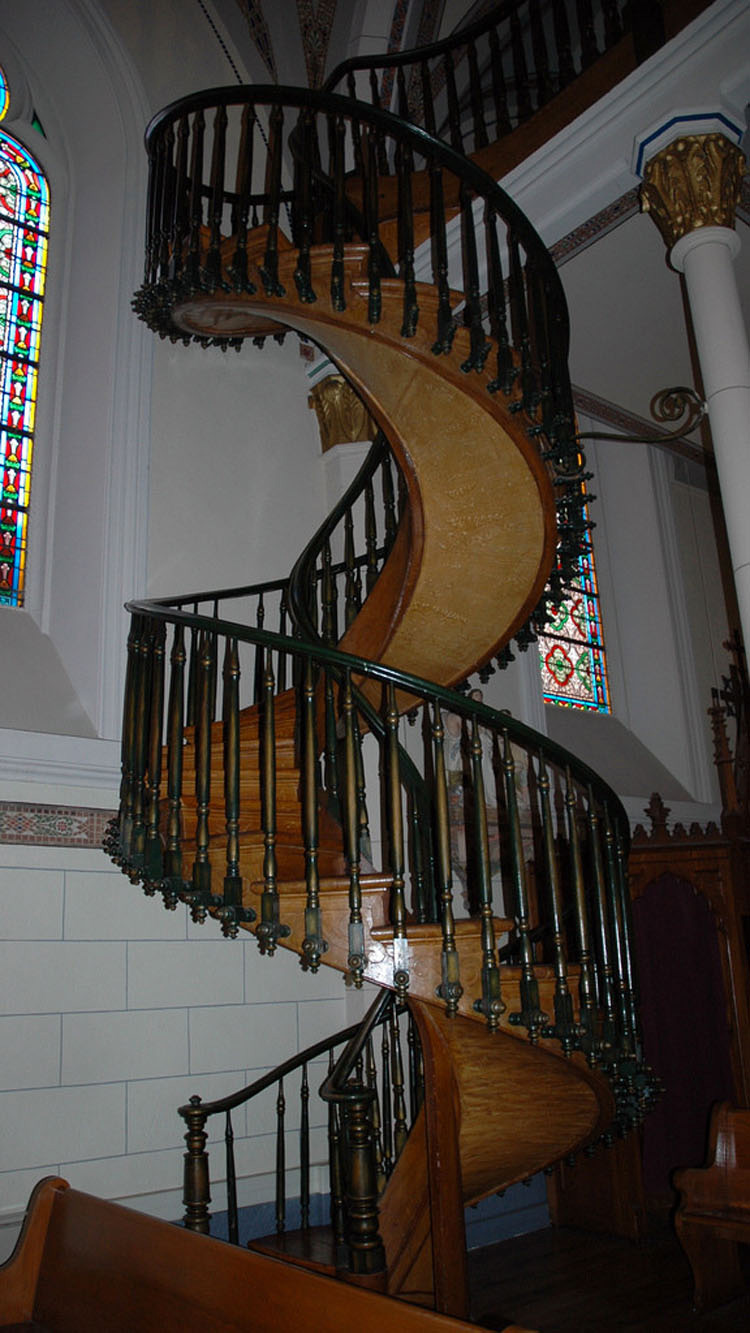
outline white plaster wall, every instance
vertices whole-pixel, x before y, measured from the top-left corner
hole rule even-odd
[[[148,586],[150,595],[167,595],[219,587],[229,587],[284,577],[326,514],[325,483],[317,420],[307,403],[309,381],[296,336],[289,335],[282,348],[269,339],[263,350],[247,345],[238,353],[159,343],[155,355],[152,417]]]

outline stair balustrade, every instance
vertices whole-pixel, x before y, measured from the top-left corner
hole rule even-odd
[[[211,1185],[208,1148],[211,1117],[224,1118],[224,1173],[227,1202],[227,1237],[233,1245],[241,1242],[232,1114],[242,1108],[252,1124],[253,1115],[263,1115],[263,1094],[275,1093],[275,1234],[282,1237],[290,1226],[306,1234],[323,1221],[311,1191],[314,1183],[322,1181],[327,1200],[326,1209],[340,1264],[353,1272],[374,1272],[383,1266],[382,1246],[377,1237],[377,1198],[381,1196],[404,1148],[423,1101],[424,1083],[419,1037],[413,1019],[390,991],[380,992],[363,1021],[318,1042],[233,1095],[208,1103],[196,1095],[178,1111],[185,1123],[184,1227],[202,1234],[211,1234]],[[286,1163],[292,1135],[298,1138],[298,1164],[291,1170]],[[326,1106],[324,1125],[309,1102],[318,1092]],[[292,1213],[289,1192],[290,1176],[295,1189]],[[291,1101],[298,1098],[298,1115],[292,1112]]]

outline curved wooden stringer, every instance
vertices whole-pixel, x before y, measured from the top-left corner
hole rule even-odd
[[[122,805],[113,850],[130,875],[172,904],[183,897],[197,919],[217,914],[228,933],[256,931],[263,952],[293,949],[313,972],[323,963],[408,997],[420,1031],[427,1082],[425,1104],[382,1196],[381,1227],[386,1254],[386,1285],[394,1293],[458,1316],[467,1314],[462,1207],[556,1162],[602,1133],[615,1114],[611,1083],[642,1103],[616,798],[584,767],[558,751],[551,796],[544,739],[444,690],[485,665],[536,612],[558,549],[558,563],[575,561],[584,520],[582,460],[576,446],[566,365],[567,320],[562,289],[541,241],[495,184],[455,152],[411,127],[358,103],[292,89],[217,89],[166,110],[149,131],[152,157],[146,278],[135,308],[158,333],[226,345],[292,328],[324,349],[356,388],[388,440],[405,489],[400,523],[364,595],[349,602],[345,633],[314,639],[303,607],[284,609],[280,636],[218,617],[220,595],[206,594],[214,612],[197,614],[201,597],[135,607],[124,723]],[[441,710],[463,712],[481,905],[469,919],[454,921]],[[359,732],[379,727],[380,762],[388,792],[388,866],[369,862],[358,824],[362,802],[356,756]],[[553,920],[546,940],[532,936],[513,747],[524,744],[535,801],[540,796],[533,836]],[[433,281],[416,282],[409,205],[415,153],[430,177]],[[422,705],[430,756],[425,773],[408,792],[398,754],[398,714]],[[390,142],[398,171],[398,254],[389,258],[377,229],[377,172]],[[499,836],[508,836],[512,891],[493,905],[484,782],[495,786]],[[280,229],[282,124],[287,105],[298,113],[291,242]],[[450,289],[442,173],[458,198],[464,292]],[[407,909],[404,811],[412,818],[407,835],[434,864],[432,898],[415,890]],[[578,920],[574,967],[567,968],[557,844],[568,829],[571,865],[566,889]],[[257,115],[271,108],[265,189],[252,195],[252,139]],[[240,713],[237,640],[256,645],[255,704]],[[224,186],[227,114],[241,110],[235,189]],[[486,244],[488,309],[480,304],[476,230],[481,205]],[[163,755],[165,621],[175,624]],[[276,691],[271,660],[293,657],[296,689]],[[201,185],[206,110],[215,106],[210,179]],[[214,721],[219,644],[225,642],[223,721]],[[320,142],[332,142],[330,176],[319,167]],[[334,790],[336,765],[344,751],[346,790]],[[589,869],[586,889],[580,841],[582,827]],[[193,636],[188,674],[183,629]],[[286,637],[289,609],[299,640]]]

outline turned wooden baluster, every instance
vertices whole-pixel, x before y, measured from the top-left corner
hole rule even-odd
[[[223,906],[220,912],[224,936],[235,938],[238,933],[238,910],[242,908],[242,880],[239,861],[240,749],[239,689],[240,675],[238,644],[236,638],[226,640],[223,674],[224,686],[223,721],[224,786],[227,843],[226,848],[226,871],[223,883]]]
[[[228,1239],[230,1244],[239,1245],[239,1224],[235,1156],[234,1149],[234,1135],[230,1109],[227,1109],[225,1119],[225,1149],[227,1192],[227,1217]]]
[[[446,1014],[450,1017],[456,1016],[463,989],[460,981],[459,958],[455,940],[455,928],[452,904],[452,878],[450,848],[450,829],[444,751],[444,732],[440,708],[437,700],[434,705],[433,724],[435,813],[437,850],[438,885],[440,894],[442,936],[440,997],[445,1001]]]
[[[579,950],[579,1004],[581,1035],[581,1045],[592,1065],[596,1062],[597,1052],[596,1048],[595,1013],[591,944],[577,815],[577,800],[570,769],[567,769],[565,802],[571,871],[575,908],[575,919]]]
[[[482,966],[482,995],[474,1001],[474,1009],[484,1015],[490,1032],[498,1029],[501,1014],[506,1010],[501,998],[500,977],[496,956],[487,814],[482,769],[482,741],[477,718],[473,717],[471,723],[471,753],[472,793],[474,821],[475,862],[480,905]]]
[[[141,618],[133,614],[131,619],[127,645],[127,658],[121,750],[121,766],[119,847],[120,857],[125,864],[129,860],[132,840],[134,779],[135,717],[140,665],[140,648]]]
[[[404,1074],[400,1030],[397,1016],[393,1005],[390,1015],[391,1041],[391,1064],[393,1091],[394,1145],[395,1162],[399,1158],[405,1146],[408,1136],[408,1130],[404,1089]]]
[[[318,814],[318,754],[316,728],[316,706],[313,662],[309,657],[305,664],[305,672],[302,713],[303,719],[302,745],[303,753],[303,828],[305,848],[305,870],[307,897],[305,912],[305,933],[302,944],[302,964],[304,969],[315,973],[320,965],[321,956],[329,947],[323,937],[319,890],[318,849],[319,845]]]
[[[298,249],[298,255],[294,278],[300,301],[307,304],[315,302],[316,298],[311,282],[311,267],[310,258],[313,223],[312,190],[312,172],[317,153],[314,115],[308,106],[301,111],[298,123],[301,140],[301,154],[296,163],[295,215],[295,243]]]
[[[343,692],[344,744],[344,804],[347,859],[349,878],[349,900],[348,953],[347,964],[354,987],[361,988],[366,960],[360,877],[359,825],[357,791],[357,751],[354,722],[354,707],[350,674],[347,670]]]
[[[345,217],[346,213],[345,172],[345,151],[346,125],[343,117],[339,114],[334,119],[332,132],[331,175],[333,182],[333,245],[331,279],[331,299],[334,310],[341,312],[346,308],[344,274]]]
[[[164,860],[165,890],[165,906],[176,906],[178,891],[183,887],[182,858],[182,789],[184,730],[184,672],[186,657],[184,643],[184,630],[182,625],[175,625],[170,664],[171,668],[167,718],[167,789],[168,807],[166,841]]]
[[[494,393],[501,389],[506,395],[510,393],[517,372],[514,367],[508,331],[505,296],[505,289],[497,230],[498,219],[488,201],[485,211],[485,235],[487,250],[488,276],[488,311],[490,322],[490,331],[497,345],[497,373],[487,386],[489,391]]]
[[[193,919],[198,922],[204,921],[206,916],[206,902],[211,892],[211,865],[209,859],[209,824],[211,777],[211,728],[212,714],[210,688],[213,665],[213,637],[207,632],[201,632],[198,649],[197,666],[197,714],[195,728],[195,786],[196,808],[195,858],[192,871],[192,890],[190,896]]]
[[[374,324],[380,321],[382,307],[381,284],[381,265],[379,227],[377,148],[377,137],[374,131],[368,128],[363,135],[364,163],[365,167],[364,187],[365,221],[368,249],[367,273],[368,277],[368,323]]]
[[[390,909],[390,919],[393,930],[393,981],[397,996],[403,1000],[409,985],[409,954],[406,927],[404,848],[402,799],[398,738],[399,717],[394,686],[389,684],[385,690],[386,770],[386,802],[392,883]]]
[[[606,892],[600,830],[600,822],[591,786],[589,786],[587,818],[589,833],[592,878],[594,890],[594,901],[596,908],[596,925],[599,942],[598,952],[600,963],[598,979],[599,1003],[603,1010],[603,1022],[600,1039],[602,1052],[604,1056],[612,1052],[616,1039],[615,983],[611,934],[611,925]]]
[[[276,1178],[275,1209],[276,1231],[278,1235],[285,1231],[286,1219],[285,1172],[286,1163],[285,1156],[285,1122],[286,1102],[284,1094],[283,1078],[279,1079],[276,1106]]]
[[[140,872],[144,863],[146,832],[145,814],[148,725],[150,710],[152,625],[144,623],[138,642],[138,666],[136,678],[135,706],[133,736],[133,807],[130,861],[133,870]]]
[[[152,673],[148,746],[149,750],[147,792],[147,826],[144,859],[144,871],[147,882],[160,888],[163,871],[162,844],[160,830],[160,806],[162,759],[162,740],[164,705],[164,682],[166,627],[163,621],[154,626],[152,646]]]
[[[268,228],[266,250],[260,273],[266,295],[271,296],[285,296],[285,290],[278,277],[278,230],[280,206],[283,139],[283,111],[281,105],[274,105],[269,117],[270,143],[268,152],[266,192],[269,198],[264,210],[264,218]]]
[[[508,731],[503,731],[503,767],[505,778],[506,805],[510,832],[511,867],[516,913],[516,927],[520,946],[521,962],[521,974],[520,987],[521,1009],[509,1015],[509,1022],[527,1027],[529,1039],[534,1044],[538,1042],[540,1033],[548,1021],[548,1015],[541,1010],[538,983],[534,971],[534,961],[530,935],[530,916],[522,838],[515,783],[515,763]]]
[[[261,953],[271,956],[275,952],[278,939],[289,935],[290,927],[280,922],[280,903],[277,880],[276,834],[276,767],[274,685],[271,651],[269,649],[264,680],[264,696],[261,720],[261,751],[262,757],[261,790],[262,823],[264,843],[263,877],[264,887],[261,896],[261,919],[256,931],[256,935]]]
[[[310,1212],[310,1136],[309,1113],[309,1085],[307,1063],[302,1068],[300,1095],[301,1107],[300,1134],[300,1224],[303,1230],[309,1228]]]
[[[253,155],[256,118],[254,106],[246,105],[242,111],[240,142],[238,153],[235,192],[237,201],[233,208],[232,231],[236,239],[234,254],[229,269],[233,287],[236,292],[254,293],[256,289],[248,276],[247,239],[253,169]]]
[[[189,228],[189,190],[188,167],[189,124],[187,115],[183,114],[180,118],[177,131],[174,191],[174,220],[171,250],[169,258],[169,276],[172,283],[181,278],[185,255],[184,251]]]
[[[431,232],[433,239],[433,282],[437,289],[438,297],[437,325],[435,341],[432,346],[432,354],[448,353],[451,348],[455,331],[452,319],[448,275],[447,239],[442,169],[435,158],[431,158],[429,167],[430,175],[430,200]]]
[[[553,941],[553,951],[556,982],[554,1000],[555,1022],[543,1030],[544,1037],[554,1037],[560,1041],[564,1053],[567,1057],[579,1044],[579,1028],[574,1017],[573,998],[569,988],[564,933],[563,905],[550,797],[550,783],[544,756],[540,750],[538,765],[538,785],[540,796],[545,869],[549,894]]]
[[[183,276],[187,292],[196,291],[200,288],[201,274],[201,241],[203,217],[203,157],[205,126],[203,111],[199,108],[193,118],[190,160],[189,237],[188,255]]]
[[[213,143],[208,211],[209,231],[209,244],[204,263],[203,274],[204,282],[209,290],[225,287],[222,277],[221,254],[221,227],[224,204],[224,185],[227,115],[225,106],[221,103],[216,109],[213,131]]]

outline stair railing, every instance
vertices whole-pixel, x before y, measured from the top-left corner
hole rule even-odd
[[[352,58],[338,65],[325,82],[325,92],[343,92],[389,110],[449,142],[462,153],[477,153],[523,124],[631,31],[639,62],[664,43],[664,30],[658,5],[608,0],[505,0],[481,18],[437,42],[400,53]]]
[[[410,338],[427,320],[434,355],[449,354],[459,328],[463,330],[461,370],[477,376],[488,393],[502,393],[537,444],[556,487],[560,541],[559,578],[570,576],[586,526],[583,459],[577,444],[567,363],[568,321],[565,299],[555,265],[533,227],[503,190],[458,150],[385,111],[335,95],[290,88],[248,86],[208,90],[174,104],[154,118],[147,132],[150,174],[145,275],[133,307],[162,336],[237,346],[248,326],[248,305],[259,281],[264,290],[263,315],[274,319],[273,303],[286,295],[279,279],[279,251],[291,248],[295,256],[294,281],[303,308],[325,292],[337,314],[352,300],[353,265],[358,262],[371,325],[380,321],[384,290],[401,299],[403,337]],[[415,277],[416,236],[410,199],[415,171],[424,173],[430,213],[429,295]],[[226,335],[195,333],[192,319],[195,303],[216,299]],[[390,178],[390,162],[396,166],[395,231],[387,218],[380,219],[380,192]],[[294,192],[281,191],[286,131],[295,131]],[[259,130],[259,113],[267,113],[272,134],[268,151]],[[292,235],[283,232],[282,202],[291,198]],[[255,255],[257,278],[250,278],[249,254]],[[282,322],[295,319],[285,306]]]
[[[423,1102],[424,1080],[418,1031],[410,1014],[389,991],[380,992],[363,1021],[318,1042],[232,1095],[207,1103],[196,1094],[177,1112],[186,1124],[184,1168],[184,1227],[202,1234],[211,1234],[210,1121],[223,1118],[224,1164],[227,1199],[227,1232],[230,1243],[240,1244],[239,1204],[233,1114],[242,1110],[252,1130],[254,1113],[264,1117],[263,1094],[274,1093],[275,1138],[274,1227],[280,1237],[290,1228],[305,1231],[320,1223],[320,1210],[311,1190],[318,1171],[326,1182],[330,1223],[339,1254],[352,1272],[370,1271],[377,1247],[372,1244],[373,1229],[377,1233],[377,1199],[382,1195]],[[323,1125],[315,1115],[314,1080],[325,1075],[318,1091],[328,1107]],[[287,1156],[296,1131],[299,1165],[290,1173]],[[289,1194],[289,1174],[298,1185],[294,1210]],[[298,1132],[292,1105],[293,1097],[298,1101]]]
[[[162,891],[167,907],[184,900],[198,922],[215,915],[228,936],[255,920],[260,949],[271,955],[289,930],[279,889],[279,858],[298,857],[283,875],[302,882],[306,896],[305,936],[297,945],[303,966],[315,971],[325,958],[329,926],[320,889],[319,792],[326,787],[326,738],[319,735],[319,682],[334,678],[331,770],[343,794],[339,849],[349,901],[348,972],[355,986],[368,974],[371,945],[362,908],[370,877],[390,887],[391,973],[377,975],[401,996],[409,994],[409,939],[433,931],[440,944],[442,978],[438,992],[450,1015],[469,1000],[493,1030],[506,1021],[525,1029],[530,1041],[555,1038],[566,1054],[581,1048],[591,1063],[609,1073],[618,1092],[620,1124],[638,1119],[651,1092],[641,1059],[625,865],[629,824],[617,797],[593,771],[551,741],[478,701],[378,663],[227,619],[152,603],[133,603],[125,706],[120,811],[109,833],[108,848],[123,869],[151,893]],[[354,684],[382,691],[378,736],[383,809],[388,830],[386,869],[376,873],[362,854],[361,812],[368,799],[356,738],[368,732],[369,721],[354,698]],[[433,856],[437,900],[427,912],[420,898],[419,866],[410,850],[398,742],[400,733],[430,799],[423,816]],[[293,829],[278,837],[276,720],[284,698],[289,699],[288,735],[295,735],[302,798]],[[241,709],[240,645],[264,657],[264,701],[252,715]],[[186,729],[186,635],[195,641],[195,724]],[[265,848],[254,895],[243,867],[243,839],[256,838]],[[274,665],[291,661],[298,689],[280,699],[275,694]],[[395,702],[406,697],[422,716],[422,727],[409,735]],[[466,952],[477,961],[479,990],[464,997]],[[224,662],[221,716],[213,720],[219,661]],[[239,756],[242,748],[255,775],[241,780]],[[519,996],[507,1013],[508,995]]]

